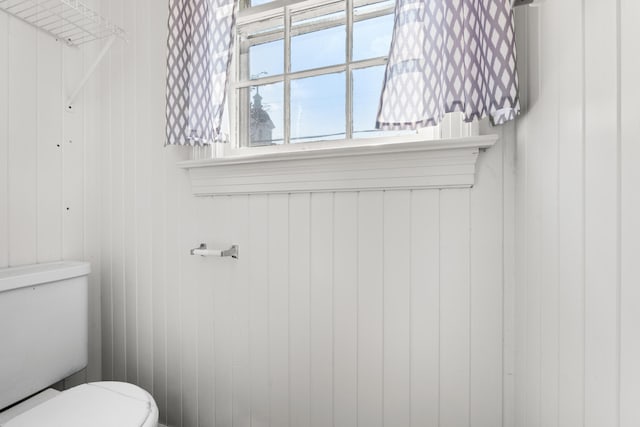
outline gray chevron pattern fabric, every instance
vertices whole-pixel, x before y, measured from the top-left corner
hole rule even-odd
[[[489,115],[493,124],[501,124],[516,117],[519,113],[518,82],[516,63],[515,34],[510,0],[397,0],[394,32],[376,126],[380,129],[394,130],[411,129],[439,124],[447,112],[462,112],[467,122]]]
[[[219,135],[224,106],[233,45],[236,7],[234,0],[170,0],[167,69],[167,145],[203,145],[213,143]]]

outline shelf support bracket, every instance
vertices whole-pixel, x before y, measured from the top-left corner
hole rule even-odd
[[[66,105],[67,112],[73,109],[73,104],[82,90],[110,49],[115,41],[117,37],[113,34],[108,40],[94,62],[91,65],[85,74],[83,78],[77,87],[72,93],[67,100]]]

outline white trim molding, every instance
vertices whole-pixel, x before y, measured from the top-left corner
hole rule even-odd
[[[493,146],[498,138],[497,134],[459,138],[393,143],[265,154],[241,155],[215,159],[183,161],[177,165],[189,172],[193,196],[201,196],[244,194],[378,190],[435,188],[471,188],[475,182],[476,163],[480,150]]]

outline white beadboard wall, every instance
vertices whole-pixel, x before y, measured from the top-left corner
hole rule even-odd
[[[86,260],[91,262],[93,271],[90,277],[89,302],[90,315],[89,360],[88,369],[68,380],[67,386],[88,380],[97,380],[101,377],[100,301],[99,190],[99,103],[99,78],[93,79],[79,98],[72,113],[64,112],[64,99],[81,79],[83,72],[95,55],[95,46],[76,49],[69,48],[21,21],[0,12],[0,172],[0,268],[12,266],[61,260]]]
[[[640,336],[640,264],[640,203],[638,158],[640,56],[636,55],[640,6],[632,0],[564,0],[516,10],[522,95],[527,111],[517,124],[517,148],[508,126],[499,144],[481,155],[477,187],[471,190],[367,192],[237,196],[196,199],[190,195],[186,174],[174,165],[188,156],[187,150],[163,147],[166,8],[147,0],[102,2],[103,11],[130,31],[130,44],[117,43],[102,68],[102,87],[93,80],[72,114],[62,112],[63,97],[91,61],[96,48],[69,49],[0,12],[0,171],[0,257],[0,267],[73,258],[91,260],[91,358],[87,379],[105,378],[133,381],[152,391],[160,406],[162,420],[173,426],[357,426],[640,426]],[[186,253],[201,241],[222,245],[240,243],[242,257],[237,261],[193,258]],[[102,286],[102,343],[100,339],[98,287]]]
[[[149,0],[103,2],[103,12],[125,26],[131,43],[117,44],[105,63],[101,154],[102,182],[102,278],[103,378],[132,381],[151,391],[159,404],[162,422],[174,427],[270,426],[275,427],[379,426],[506,427],[513,394],[511,325],[513,292],[513,225],[513,191],[514,127],[504,127],[502,140],[480,157],[477,187],[470,190],[431,190],[259,195],[194,198],[186,174],[175,162],[189,158],[188,150],[164,146],[165,57],[167,9]],[[202,241],[214,246],[240,245],[240,260],[191,257],[187,252]]]
[[[640,57],[638,51],[640,4],[632,0],[565,0],[541,2],[538,8],[519,8],[517,24],[523,93],[528,109],[518,123],[517,146],[517,345],[516,426],[565,427],[635,427],[640,425],[640,265],[637,258],[640,253],[640,170],[636,162],[640,161],[640,87],[637,81],[640,71]]]

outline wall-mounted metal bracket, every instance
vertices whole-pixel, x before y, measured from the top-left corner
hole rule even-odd
[[[67,111],[72,111],[73,107],[73,104],[82,90],[110,49],[117,38],[118,37],[114,35],[109,38],[107,42],[95,60],[88,69],[83,78],[76,88],[71,94],[67,100],[65,107]]]

